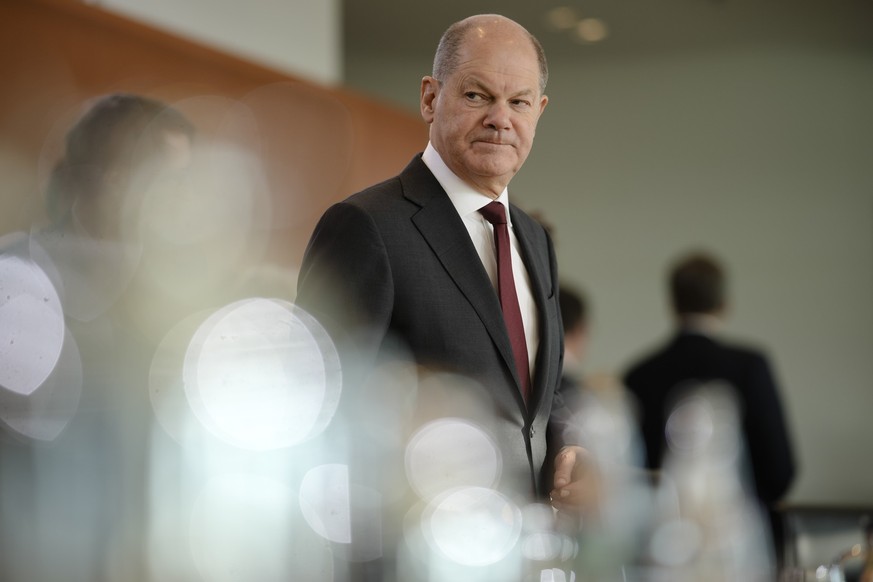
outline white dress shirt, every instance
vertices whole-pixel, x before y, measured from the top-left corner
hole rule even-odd
[[[467,229],[472,241],[494,287],[498,290],[497,265],[493,226],[478,211],[493,200],[489,197],[476,191],[462,180],[449,169],[433,146],[429,142],[422,158],[425,163],[448,195]],[[518,241],[513,228],[509,202],[508,190],[504,189],[496,201],[505,206],[512,250],[512,268],[525,334],[530,370],[533,375],[539,340],[538,313],[531,290],[530,279],[520,254]]]

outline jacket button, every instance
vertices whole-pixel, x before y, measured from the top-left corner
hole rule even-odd
[[[532,439],[533,439],[536,433],[535,429],[532,426],[529,430],[529,438]]]

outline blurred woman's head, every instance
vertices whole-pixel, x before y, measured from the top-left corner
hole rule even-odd
[[[190,156],[190,143],[194,133],[193,125],[181,113],[157,100],[133,94],[111,94],[97,99],[66,135],[64,155],[53,169],[47,192],[48,215],[55,224],[64,224],[75,219],[94,236],[115,231],[121,219],[121,210],[135,180],[143,175],[186,165]]]

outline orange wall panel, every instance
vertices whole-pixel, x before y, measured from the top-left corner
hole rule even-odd
[[[183,111],[196,124],[201,139],[231,140],[251,149],[262,161],[273,202],[273,230],[269,253],[272,260],[289,265],[298,259],[316,219],[329,204],[365,186],[395,174],[426,144],[427,130],[420,118],[341,89],[327,88],[234,57],[82,3],[62,0],[0,0],[0,170],[13,167],[14,171],[0,171],[0,234],[25,227],[41,217],[41,190],[53,160],[62,153],[62,137],[89,98],[116,91],[136,92],[163,100]]]

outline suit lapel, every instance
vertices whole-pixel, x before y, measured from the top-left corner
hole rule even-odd
[[[449,275],[476,312],[502,356],[506,365],[511,371],[516,382],[515,399],[524,408],[511,346],[497,295],[466,229],[453,204],[433,175],[420,158],[415,158],[400,176],[404,196],[420,206],[420,210],[412,216],[412,221]]]
[[[549,272],[549,265],[543,262],[542,256],[535,251],[533,242],[535,238],[535,223],[520,212],[514,205],[510,204],[510,209],[513,227],[530,281],[531,289],[537,308],[539,324],[539,343],[538,352],[535,359],[535,369],[532,381],[532,388],[530,410],[534,413],[542,400],[546,378],[547,367],[545,363],[554,347],[550,340],[550,336],[545,328],[548,316],[547,312],[544,307],[549,296],[554,291],[548,288],[550,279]]]

